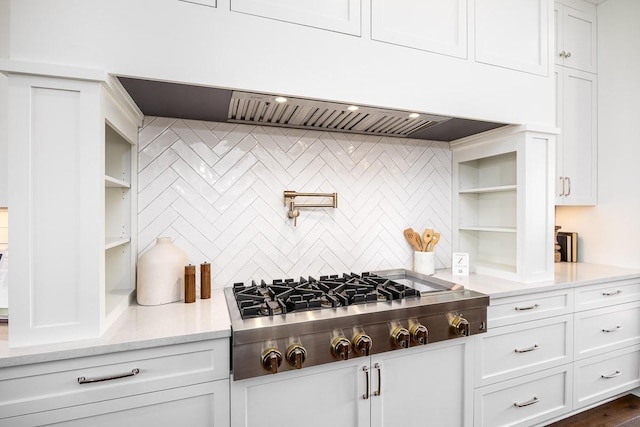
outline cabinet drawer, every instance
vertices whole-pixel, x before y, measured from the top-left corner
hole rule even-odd
[[[488,328],[497,327],[522,322],[526,322],[546,317],[568,314],[573,312],[573,289],[566,289],[564,290],[509,297],[492,300],[488,309]]]
[[[634,388],[640,386],[640,344],[631,347],[582,360],[575,363],[574,392],[574,409],[580,408]]]
[[[229,377],[229,339],[220,339],[116,353],[6,368],[0,371],[0,418],[10,417],[35,412],[49,410],[138,394],[210,381]],[[131,373],[135,369],[139,370],[138,374],[117,379],[81,384],[78,379],[82,377],[88,380]]]
[[[575,327],[575,355],[576,360],[640,343],[640,302],[639,302],[576,313],[574,317]]]
[[[617,281],[583,287],[575,289],[576,295],[576,311],[580,311],[636,301],[640,301],[640,279],[633,279],[631,280]]]
[[[492,427],[518,425],[533,425],[564,414],[571,410],[572,387],[572,365],[568,364],[540,372],[476,389],[474,393],[474,426],[481,426]]]
[[[484,385],[568,363],[573,360],[573,315],[565,315],[521,324],[490,329],[488,333],[476,335],[476,385]]]

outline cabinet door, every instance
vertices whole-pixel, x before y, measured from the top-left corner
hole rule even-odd
[[[387,427],[400,426],[404,427],[441,426],[472,426],[472,361],[471,354],[473,341],[469,339],[460,339],[440,344],[392,352],[373,357],[371,369],[372,377],[371,422],[373,427]]]
[[[371,36],[373,40],[381,41],[462,58],[467,58],[467,0],[461,0],[444,2],[440,1],[406,0],[400,2],[392,0],[372,0],[371,5]]]
[[[370,396],[364,397],[367,387],[367,379],[371,380],[369,368],[370,358],[358,358],[300,370],[281,372],[271,376],[263,376],[256,378],[231,382],[231,410],[232,416],[231,425],[238,427],[242,426],[251,427],[276,426],[281,427],[297,427],[303,425],[307,427],[364,427],[370,425]]]
[[[475,49],[476,61],[545,76],[549,76],[549,50],[550,12],[547,0],[475,0]]]
[[[558,140],[559,157],[563,158],[563,163],[558,168],[558,183],[562,182],[562,187],[557,194],[562,194],[557,204],[570,205],[595,205],[597,200],[597,76],[584,72],[561,67],[559,76],[562,80],[558,95],[561,99],[562,115],[560,119],[561,134]]]
[[[555,59],[556,64],[593,73],[597,73],[597,41],[596,16],[595,5],[584,3],[585,10],[580,10],[567,6],[557,4],[554,11],[556,28],[556,36]]]

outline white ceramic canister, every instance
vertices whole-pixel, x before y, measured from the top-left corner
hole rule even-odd
[[[184,267],[190,263],[185,251],[173,244],[170,237],[158,237],[155,245],[139,257],[137,268],[137,302],[141,305],[160,305],[182,300],[184,296]]]
[[[413,264],[414,266],[413,271],[423,274],[430,275],[434,274],[435,270],[435,263],[434,252],[424,252],[414,251]]]

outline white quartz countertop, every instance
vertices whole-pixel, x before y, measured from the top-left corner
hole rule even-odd
[[[197,299],[195,303],[187,304],[180,302],[156,306],[147,306],[131,305],[115,323],[98,339],[55,344],[15,348],[8,348],[8,324],[0,324],[0,367],[12,366],[94,355],[137,349],[205,340],[231,337],[230,320],[222,289],[213,289],[211,299]]]
[[[468,289],[489,295],[492,299],[567,288],[572,288],[612,280],[620,280],[640,278],[640,270],[586,263],[571,263],[561,262],[555,264],[555,275],[554,280],[532,283],[524,283],[505,280],[490,276],[473,274],[466,276],[453,276],[450,270],[438,270],[434,276],[441,279],[461,284]]]

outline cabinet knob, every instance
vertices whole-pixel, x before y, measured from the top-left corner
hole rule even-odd
[[[563,58],[567,57],[566,56],[566,53],[567,52],[563,51],[559,53],[559,56]]]
[[[566,52],[565,57],[565,58],[569,58],[571,57],[571,53],[570,52]]]

